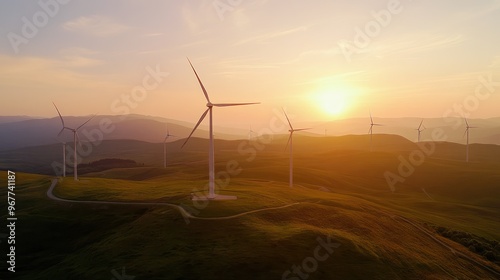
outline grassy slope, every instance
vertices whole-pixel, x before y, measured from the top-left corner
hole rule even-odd
[[[341,245],[328,260],[320,264],[317,271],[308,279],[452,279],[451,275],[463,279],[494,279],[493,275],[466,260],[459,258],[411,225],[391,215],[397,214],[422,224],[427,223],[464,231],[491,239],[500,240],[500,190],[498,186],[500,171],[496,149],[475,154],[483,160],[468,165],[447,156],[448,150],[460,150],[463,146],[441,147],[403,183],[397,185],[395,194],[391,192],[383,175],[385,171],[397,172],[399,154],[406,157],[416,146],[409,142],[394,145],[392,137],[386,141],[397,148],[384,147],[373,153],[361,150],[332,150],[328,152],[315,141],[328,141],[298,138],[295,153],[295,189],[288,188],[288,153],[270,144],[252,160],[248,160],[249,155],[234,152],[237,143],[229,142],[216,153],[216,173],[225,170],[227,161],[236,161],[242,169],[240,174],[231,177],[222,193],[238,195],[239,201],[212,202],[195,214],[202,217],[224,216],[265,207],[279,206],[298,201],[302,204],[288,208],[257,213],[232,220],[214,221],[191,220],[188,225],[176,210],[163,206],[127,206],[83,205],[53,202],[47,199],[45,193],[50,183],[47,176],[19,174],[17,190],[20,222],[18,232],[19,279],[111,279],[111,269],[127,268],[127,272],[139,279],[230,279],[280,279],[283,272],[313,254],[317,237],[330,236]],[[196,149],[181,154],[171,153],[171,166],[165,170],[158,168],[119,169],[90,174],[77,183],[67,177],[54,191],[59,196],[81,200],[154,201],[193,206],[188,194],[206,185],[206,152]],[[363,145],[367,137],[338,138],[336,144],[348,149],[351,139],[354,145]],[[444,241],[479,262],[494,266],[454,242]],[[126,154],[134,155],[143,148],[129,149]],[[0,171],[0,183],[4,185],[5,173]],[[314,146],[314,154],[310,155],[310,145]],[[423,187],[432,198],[424,195]],[[0,200],[6,199],[3,191]],[[149,155],[141,155],[146,161]]]
[[[19,196],[19,218],[27,227],[19,229],[19,279],[63,279],[71,275],[71,279],[111,279],[111,269],[126,267],[128,273],[140,279],[222,279],[260,279],[281,278],[282,273],[312,254],[317,245],[316,238],[329,236],[341,245],[317,270],[309,279],[450,279],[449,273],[459,278],[476,279],[494,279],[491,275],[467,261],[456,257],[427,236],[421,234],[411,225],[391,217],[390,213],[396,212],[412,214],[419,219],[426,216],[403,203],[395,204],[400,198],[418,202],[418,195],[413,196],[397,194],[403,196],[392,200],[379,194],[383,192],[374,188],[373,193],[362,198],[339,193],[351,191],[348,184],[341,185],[342,180],[329,187],[330,192],[311,190],[317,182],[327,180],[320,177],[292,190],[284,182],[265,182],[246,179],[254,172],[263,173],[259,167],[247,166],[240,176],[234,177],[225,193],[239,195],[239,201],[213,202],[200,212],[199,216],[217,216],[301,201],[300,205],[289,208],[264,212],[225,221],[209,221],[191,220],[188,225],[177,211],[167,207],[106,206],[78,205],[49,202],[45,196],[49,177],[19,174],[18,181],[24,183],[16,188]],[[147,200],[191,204],[186,195],[191,189],[203,184],[204,180],[201,170],[190,172],[199,167],[176,173],[167,170],[167,175],[154,176],[151,180],[133,182],[124,180],[83,178],[78,184],[68,178],[56,188],[56,194],[69,198],[105,200]],[[130,176],[161,173],[161,170],[145,169],[112,171]],[[267,169],[262,175],[276,178],[281,172]],[[481,262],[488,263],[450,242],[446,242]],[[494,222],[491,231],[499,226]],[[194,176],[200,180],[188,180]],[[297,177],[297,183],[305,178]]]

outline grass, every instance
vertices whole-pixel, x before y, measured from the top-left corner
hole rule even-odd
[[[76,182],[67,176],[53,191],[57,196],[74,200],[167,202],[194,208],[198,217],[221,217],[269,207],[276,207],[301,202],[291,207],[256,213],[228,220],[185,220],[176,209],[166,206],[99,205],[55,202],[46,198],[51,176],[18,173],[16,193],[18,201],[18,279],[111,279],[111,270],[126,267],[127,274],[143,279],[280,279],[285,271],[313,256],[319,238],[329,238],[341,245],[311,274],[309,279],[458,279],[495,279],[499,277],[468,260],[456,256],[425,233],[399,217],[404,217],[426,229],[429,234],[477,262],[500,271],[498,266],[463,246],[435,233],[434,226],[491,240],[500,240],[500,195],[498,185],[500,170],[498,161],[474,162],[468,165],[431,156],[403,183],[398,185],[395,193],[391,192],[383,176],[384,172],[397,170],[399,155],[407,156],[410,151],[380,151],[372,153],[361,150],[336,150],[315,153],[313,157],[296,149],[295,162],[295,188],[288,187],[288,154],[269,148],[250,161],[230,149],[216,153],[216,172],[225,171],[227,161],[236,161],[242,169],[238,175],[230,176],[229,182],[219,193],[238,196],[238,201],[213,201],[197,209],[189,197],[190,192],[203,190],[207,177],[205,153],[189,152],[185,156],[191,160],[181,164],[176,158],[167,169],[151,167],[116,169],[88,174]],[[0,183],[5,185],[6,172],[0,172]],[[2,191],[0,199],[5,200],[7,195]],[[422,192],[423,187],[432,199]],[[405,149],[412,145],[405,142]]]

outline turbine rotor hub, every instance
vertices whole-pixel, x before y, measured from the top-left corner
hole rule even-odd
[[[209,102],[205,105],[208,107],[213,107],[213,104],[210,102]]]

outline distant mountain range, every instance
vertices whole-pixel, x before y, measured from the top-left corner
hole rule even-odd
[[[163,142],[166,130],[166,123],[168,123],[170,132],[181,139],[187,137],[195,124],[187,122],[158,117],[139,115],[115,116],[98,115],[82,128],[79,134],[82,141],[91,141],[99,136],[93,133],[101,126],[108,126],[107,122],[111,123],[112,131],[108,133],[103,133],[104,140],[117,140],[121,139],[142,141],[154,143]],[[62,128],[59,118],[40,118],[24,116],[0,116],[0,151],[58,143],[58,141],[72,141],[70,131],[64,131],[60,138],[56,136]],[[325,135],[334,136],[357,134],[367,134],[370,122],[368,118],[354,118],[322,123],[308,123],[313,129],[304,135],[321,137]],[[448,142],[465,143],[464,133],[465,125],[461,119],[428,118],[424,120],[423,125],[426,129],[422,132],[421,139],[427,141],[432,141],[432,132],[440,130]],[[402,136],[412,141],[416,141],[417,135],[417,128],[422,119],[416,118],[374,118],[375,122],[383,125],[374,127],[374,134],[393,134]],[[491,118],[489,119],[470,119],[469,124],[477,128],[471,130],[470,143],[494,144],[500,145],[500,118]],[[216,127],[216,138],[227,140],[246,139],[249,133],[249,129],[238,129],[222,127]],[[87,120],[90,116],[82,117],[64,117],[67,127],[76,127]],[[202,125],[192,136],[203,138],[208,138],[207,127]],[[259,128],[254,128],[255,133],[259,132]]]

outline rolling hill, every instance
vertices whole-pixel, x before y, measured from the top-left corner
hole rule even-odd
[[[188,122],[158,117],[137,115],[114,116],[98,115],[80,131],[80,136],[83,141],[95,141],[97,137],[94,131],[104,126],[100,133],[104,140],[120,140],[124,139],[155,143],[162,141],[165,133],[165,124],[168,123],[171,131],[180,138],[184,138],[188,136],[194,125]],[[34,146],[53,144],[59,141],[72,142],[71,134],[64,132],[58,141],[56,137],[61,128],[60,120],[56,118],[5,117],[0,116],[0,130],[2,134],[0,141],[0,150],[9,150]],[[326,130],[328,136],[340,136],[358,134],[366,134],[369,122],[364,118],[356,118],[319,123],[313,122],[303,124],[313,128],[313,129],[303,134],[309,136],[323,137]],[[431,141],[438,141],[432,137],[433,131],[440,130],[447,137],[443,141],[459,143],[464,144],[463,134],[464,128],[462,119],[444,118],[424,119],[424,124],[427,129],[422,132],[422,140]],[[378,122],[385,125],[377,128],[375,132],[379,134],[392,134],[402,136],[412,141],[416,138],[416,128],[422,119],[416,118],[374,118]],[[471,124],[478,127],[471,138],[471,143],[488,144],[495,144],[500,145],[500,118],[493,118],[489,119],[470,119]],[[215,126],[216,139],[231,140],[248,139],[249,130],[245,126],[234,128]],[[65,117],[68,126],[76,127],[85,122],[89,117],[69,117]],[[206,126],[202,125],[194,134],[195,137],[206,138],[208,134]],[[263,133],[269,124],[254,124],[254,133]],[[276,133],[286,133],[285,129]]]
[[[206,204],[190,201],[190,193],[202,194],[207,181],[207,139],[195,138],[181,151],[182,139],[169,143],[169,167],[161,168],[163,145],[129,140],[105,141],[92,148],[92,152],[84,161],[119,157],[145,163],[144,167],[110,169],[86,174],[76,183],[70,176],[56,183],[54,176],[19,173],[17,179],[18,217],[21,222],[18,231],[18,279],[81,279],[112,278],[112,272],[125,268],[127,273],[141,279],[291,279],[306,275],[314,279],[498,279],[500,271],[500,250],[498,246],[500,223],[500,148],[495,145],[472,145],[473,160],[466,165],[458,154],[464,153],[464,145],[449,143],[433,143],[436,149],[415,167],[414,171],[391,189],[385,176],[386,172],[398,173],[402,158],[409,159],[414,151],[421,151],[422,147],[401,137],[392,135],[374,135],[374,152],[367,150],[368,136],[314,137],[299,136],[294,139],[296,188],[288,187],[288,153],[284,151],[286,136],[276,136],[270,143],[260,140],[216,141],[216,174],[217,192],[239,196],[237,201],[213,201]],[[1,153],[2,168],[38,168],[57,159],[61,145],[48,145]],[[331,244],[322,254],[319,261],[313,252],[322,244]],[[52,183],[55,197],[63,199],[59,201],[46,197]],[[0,183],[5,184],[6,173],[0,172]],[[178,207],[190,215],[186,217]],[[2,192],[0,199],[7,199]]]

